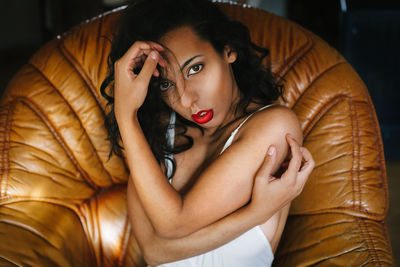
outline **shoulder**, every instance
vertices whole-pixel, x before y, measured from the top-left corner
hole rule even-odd
[[[259,143],[267,139],[276,144],[286,144],[286,140],[285,138],[286,134],[290,134],[297,140],[299,144],[302,144],[303,138],[301,127],[298,119],[295,113],[287,107],[277,105],[275,106],[268,107],[263,110],[256,112],[243,126],[239,138],[250,139]]]
[[[268,121],[272,120],[276,122],[283,119],[285,120],[289,120],[288,123],[297,123],[298,121],[296,114],[290,109],[287,107],[279,105],[275,105],[267,107],[266,108],[255,113],[252,117],[252,121],[262,122],[263,121],[268,120]]]

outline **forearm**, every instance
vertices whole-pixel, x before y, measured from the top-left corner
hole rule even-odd
[[[127,155],[127,159],[131,177],[129,178],[134,184],[139,198],[145,211],[156,231],[163,233],[168,230],[168,226],[177,227],[176,222],[178,222],[179,216],[182,206],[182,197],[169,183],[162,171],[149,146],[136,117],[128,123],[119,123],[121,135]]]
[[[255,226],[254,222],[250,219],[246,218],[248,213],[245,208],[243,208],[224,218],[219,221],[204,228],[188,236],[178,239],[165,239],[158,236],[155,236],[151,245],[151,253],[155,253],[151,257],[155,264],[159,264],[178,260],[191,257],[208,252],[221,246],[231,241]]]
[[[147,263],[153,265],[155,265],[187,258],[207,252],[223,245],[229,242],[253,227],[259,224],[260,220],[245,207],[206,227],[192,234],[182,238],[176,239],[166,239],[161,237],[155,232],[142,207],[131,180],[128,187],[128,211],[132,225],[135,237],[138,242]]]

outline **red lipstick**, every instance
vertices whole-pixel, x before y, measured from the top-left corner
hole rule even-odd
[[[192,114],[191,116],[194,122],[196,122],[198,124],[204,124],[210,121],[213,117],[213,110],[211,109],[209,110],[202,110],[195,114]]]

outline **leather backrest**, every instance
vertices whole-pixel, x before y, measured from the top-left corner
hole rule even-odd
[[[1,100],[0,119],[0,199],[0,233],[11,231],[16,238],[0,243],[0,250],[5,255],[20,255],[21,263],[30,262],[53,263],[57,265],[140,266],[144,264],[138,247],[130,233],[130,227],[127,219],[125,190],[128,172],[124,161],[114,156],[108,161],[109,145],[103,125],[105,102],[99,92],[99,87],[107,72],[107,57],[116,20],[120,12],[114,11],[82,24],[42,47],[18,73],[9,84]],[[229,14],[249,26],[253,40],[259,45],[269,47],[271,52],[265,63],[282,78],[285,86],[285,104],[293,109],[299,117],[304,134],[304,143],[314,156],[317,165],[302,194],[292,204],[291,215],[312,215],[336,213],[382,221],[388,209],[384,159],[379,127],[367,89],[356,73],[338,52],[316,36],[299,26],[285,19],[260,10],[225,4],[222,8]],[[26,244],[20,244],[22,236]]]

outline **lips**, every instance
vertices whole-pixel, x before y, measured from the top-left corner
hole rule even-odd
[[[193,120],[193,121],[199,124],[204,124],[210,121],[213,117],[213,110],[211,109],[209,110],[202,110],[195,114],[191,114],[193,115],[191,116]]]

